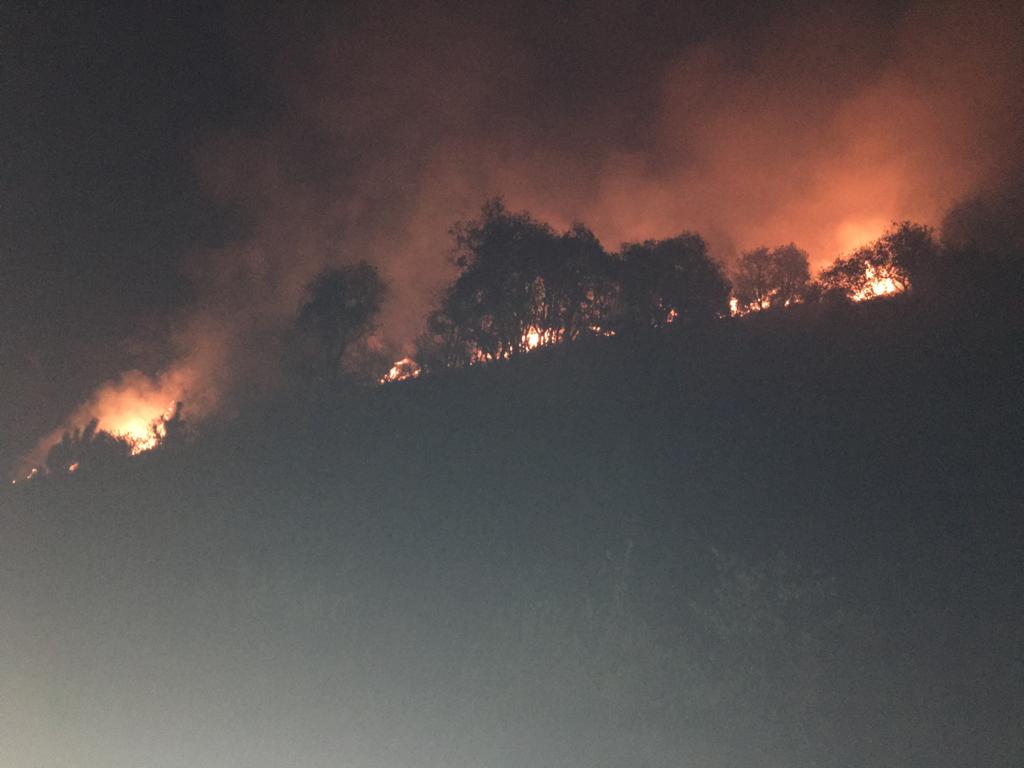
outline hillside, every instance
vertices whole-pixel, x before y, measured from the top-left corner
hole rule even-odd
[[[603,338],[538,350],[512,362],[475,366],[317,400],[293,394],[253,403],[199,428],[196,439],[117,464],[14,487],[0,497],[2,641],[25,661],[0,704],[0,720],[17,725],[1,751],[47,742],[53,764],[73,764],[78,755],[156,766],[173,750],[207,766],[226,750],[253,766],[734,766],[1018,766],[1024,758],[1024,483],[1021,478],[1024,341],[1020,327],[985,317],[951,318],[896,299],[846,306],[812,305],[633,338]],[[131,730],[110,753],[112,728]]]

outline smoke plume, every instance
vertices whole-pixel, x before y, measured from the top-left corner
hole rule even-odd
[[[716,256],[727,262],[743,249],[795,241],[819,267],[902,218],[936,224],[954,203],[999,182],[1004,169],[1016,166],[1023,137],[1024,10],[1011,3],[831,4],[777,3],[755,11],[742,4],[540,4],[528,10],[427,2],[374,4],[338,13],[309,5],[282,12],[251,40],[269,54],[281,108],[260,128],[215,137],[197,150],[197,169],[213,204],[235,211],[249,224],[245,235],[225,247],[193,255],[185,268],[199,295],[173,337],[179,361],[151,386],[201,412],[212,410],[240,381],[273,383],[271,360],[311,278],[325,266],[366,259],[377,265],[391,289],[376,341],[399,356],[408,351],[440,289],[451,277],[448,228],[494,195],[559,227],[582,220],[608,245],[691,230],[704,235]],[[74,415],[79,422],[120,386],[114,382]]]

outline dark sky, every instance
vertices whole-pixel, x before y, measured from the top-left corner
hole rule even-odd
[[[0,466],[7,467],[103,383],[126,371],[171,375],[152,386],[212,410],[238,382],[265,377],[266,356],[311,275],[326,264],[369,258],[393,285],[380,340],[397,353],[406,350],[447,271],[447,228],[496,193],[561,227],[581,218],[612,248],[627,240],[697,230],[726,261],[740,248],[797,240],[819,265],[901,217],[936,223],[951,203],[990,184],[1015,159],[1020,133],[1021,10],[1011,3],[603,3],[464,4],[439,2],[350,4],[14,3],[0,27],[0,287],[4,291],[0,321]]]
[[[266,114],[267,86],[240,60],[238,38],[228,31],[229,14],[212,3],[13,3],[0,27],[0,108],[4,117],[0,127],[0,233],[0,282],[3,292],[0,349],[3,389],[0,426],[4,444],[32,442],[25,430],[39,430],[97,383],[112,375],[137,352],[131,341],[159,332],[168,312],[189,302],[192,292],[180,269],[183,255],[221,235],[220,214],[203,199],[192,159],[204,136],[234,124],[258,121]]]

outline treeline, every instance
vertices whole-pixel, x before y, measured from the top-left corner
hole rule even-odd
[[[700,323],[728,313],[730,285],[720,265],[710,258],[705,241],[689,232],[670,239],[626,244],[618,254],[609,254],[590,230],[578,223],[562,234],[525,213],[510,213],[498,199],[485,204],[478,219],[453,227],[458,276],[445,292],[439,308],[428,317],[426,333],[417,341],[417,359],[426,369],[466,365],[480,361],[513,358],[541,345],[576,341],[587,335],[606,335],[664,327],[672,323]]]
[[[714,259],[700,235],[687,232],[665,239],[623,244],[617,252],[608,252],[589,228],[578,223],[561,233],[526,212],[511,212],[499,198],[486,202],[477,217],[452,227],[453,261],[459,272],[429,316],[411,356],[394,363],[394,355],[370,342],[388,289],[375,267],[365,262],[325,270],[310,283],[285,339],[285,369],[292,384],[313,387],[314,397],[348,384],[386,382],[484,362],[517,358],[537,347],[578,342],[587,337],[633,337],[671,327],[684,329],[735,316],[818,303],[836,305],[904,293],[922,307],[966,315],[997,310],[1014,323],[1024,282],[1024,237],[1020,232],[1019,198],[994,204],[980,199],[959,206],[944,220],[940,237],[930,226],[908,222],[896,223],[877,240],[843,256],[812,277],[807,253],[795,244],[756,248],[741,254],[731,270]],[[49,473],[73,471],[73,467],[127,457],[137,449],[129,440],[102,432],[93,425],[69,433],[50,452],[45,465]],[[178,414],[154,423],[154,444],[169,445],[190,432]]]
[[[302,360],[296,370],[333,382],[348,375],[378,381],[520,356],[537,347],[578,341],[584,337],[627,335],[712,322],[717,319],[800,304],[854,302],[895,294],[909,294],[924,305],[952,307],[989,304],[992,297],[1020,296],[1021,246],[1010,234],[985,240],[993,225],[975,202],[954,210],[944,224],[941,237],[929,226],[907,221],[895,223],[880,238],[841,257],[812,278],[807,252],[792,243],[742,252],[731,270],[711,257],[704,239],[688,231],[671,238],[623,244],[616,253],[606,250],[591,230],[578,222],[562,233],[525,212],[511,212],[499,198],[486,202],[477,218],[456,224],[451,230],[457,278],[446,288],[415,345],[415,353],[386,372],[391,361],[369,352],[364,342],[374,330],[374,318],[387,289],[374,268],[366,262],[325,271],[310,285],[308,296],[299,313],[289,348]]]

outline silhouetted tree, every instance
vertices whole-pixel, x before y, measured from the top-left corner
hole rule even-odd
[[[706,320],[728,314],[730,286],[720,266],[709,257],[705,241],[696,234],[684,233],[673,238],[657,241],[652,240],[624,245],[620,254],[620,274],[622,298],[620,323],[627,329],[660,328],[676,321],[690,322]]]
[[[424,373],[429,373],[448,368],[461,367],[469,364],[472,359],[472,348],[469,340],[465,338],[460,328],[443,308],[429,314],[426,324],[426,332],[416,339],[416,353],[415,358]]]
[[[161,448],[166,449],[174,449],[189,439],[192,435],[191,425],[183,418],[183,403],[178,401],[169,415],[161,416],[158,422],[152,425],[152,432]]]
[[[132,445],[128,440],[98,429],[98,421],[94,418],[83,428],[75,428],[64,433],[61,442],[55,445],[48,451],[45,462],[47,471],[51,474],[63,474],[85,468],[102,466],[123,460],[131,455]]]
[[[960,203],[949,212],[942,223],[941,238],[945,258],[942,263],[943,273],[935,278],[942,298],[1009,308],[1019,307],[1019,298],[1024,289],[1024,183],[1018,183]]]
[[[320,273],[309,286],[306,300],[300,309],[292,336],[300,359],[300,366],[313,377],[335,382],[341,376],[343,359],[354,343],[365,338],[373,328],[373,320],[379,311],[385,291],[385,287],[375,267],[365,262],[356,265],[333,268]]]
[[[612,333],[621,329],[660,328],[675,321],[692,322],[727,315],[730,287],[719,265],[709,258],[704,240],[688,232],[674,238],[626,245],[616,258],[609,255],[592,232],[579,223],[560,235],[526,213],[510,213],[499,198],[485,203],[479,218],[454,226],[455,262],[462,272],[444,296],[441,308],[428,319],[426,334],[419,341],[418,360],[425,370],[469,363],[478,359],[512,358],[538,345],[576,340],[585,335]]]
[[[612,260],[595,235],[582,224],[577,223],[559,237],[540,266],[544,290],[543,313],[538,319],[537,327],[554,340],[574,341],[583,336],[604,331],[618,296],[619,291]]]
[[[888,293],[900,293],[911,291],[925,295],[932,294],[941,280],[946,258],[930,227],[906,221],[893,224],[884,235],[869,245],[859,248],[847,257],[840,258],[820,273],[819,279],[825,294],[841,293],[852,299],[858,300]]]
[[[882,247],[899,273],[906,276],[903,286],[904,290],[910,290],[919,295],[929,295],[935,292],[944,279],[943,275],[947,270],[945,253],[936,239],[932,227],[905,221],[893,226],[876,244],[876,248]]]
[[[874,272],[867,261],[871,251],[863,250],[855,252],[849,256],[836,259],[831,265],[820,272],[818,281],[822,287],[823,296],[836,297],[840,296],[848,298],[867,296]]]
[[[1018,259],[1024,252],[1024,181],[1012,186],[961,202],[948,213],[942,223],[941,232],[943,246],[957,251],[972,251]]]
[[[528,350],[527,333],[543,312],[544,288],[540,267],[554,248],[557,236],[547,225],[535,220],[527,213],[510,213],[499,198],[485,203],[478,219],[457,224],[451,231],[455,240],[455,263],[462,271],[445,298],[442,308],[448,320],[466,342],[487,358],[513,357]]]
[[[369,337],[357,343],[350,345],[343,357],[342,366],[348,381],[355,384],[370,385],[379,383],[381,379],[390,369],[394,362],[396,355],[394,350],[385,346],[376,339]]]
[[[439,311],[428,319],[428,331],[420,345],[423,356],[452,366],[480,359],[512,358],[538,345],[574,340],[585,334],[601,332],[615,290],[611,260],[594,235],[579,223],[561,236],[526,213],[510,213],[499,198],[485,203],[478,219],[457,224],[452,231],[455,242],[455,263],[462,271],[446,293]]]
[[[857,300],[890,293],[900,293],[908,291],[911,286],[911,271],[925,269],[928,262],[934,258],[935,244],[929,228],[907,222],[896,224],[880,238],[870,244],[857,249],[849,255],[838,259],[820,273],[819,280],[825,293],[841,293],[852,299]]]
[[[733,280],[733,291],[740,307],[752,309],[766,309],[770,307],[784,306],[804,298],[810,279],[807,253],[792,244],[770,248],[762,247],[744,253],[740,256]]]

